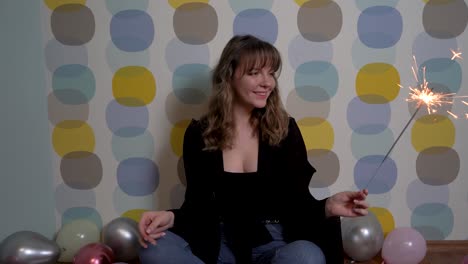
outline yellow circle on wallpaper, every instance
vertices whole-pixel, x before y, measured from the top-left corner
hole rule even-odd
[[[44,0],[44,2],[49,9],[53,10],[60,6],[68,4],[77,4],[84,5],[86,4],[86,0]]]
[[[417,152],[421,152],[426,149],[433,147],[452,147],[455,142],[455,128],[452,122],[448,117],[440,115],[433,114],[429,115],[426,115],[418,119],[415,123],[412,129],[411,137],[411,141],[414,148]]]
[[[122,214],[122,217],[126,217],[134,220],[138,223],[141,218],[142,214],[149,210],[141,209],[132,209],[127,211]]]
[[[392,65],[384,63],[372,63],[364,66],[360,69],[356,77],[356,92],[362,101],[371,104],[384,104],[393,100],[398,96],[400,89],[399,85],[400,83],[400,77],[398,72]]]
[[[76,152],[87,152],[91,153],[94,151],[95,143],[95,139],[93,129],[85,122],[78,120],[66,120],[57,124],[54,129],[52,135],[52,144],[55,151],[58,155],[62,157],[69,153]]]
[[[143,106],[152,102],[156,94],[156,84],[154,76],[147,68],[140,66],[128,66],[119,69],[114,75],[112,82],[113,95],[117,102],[125,106],[134,107]]]
[[[173,152],[179,157],[182,156],[183,148],[183,141],[185,132],[187,128],[191,121],[192,120],[182,120],[175,124],[171,131],[170,141]]]
[[[184,4],[191,3],[207,3],[210,1],[208,0],[168,0],[169,4],[174,8],[176,9],[182,5]]]
[[[333,128],[330,123],[326,120],[322,118],[314,117],[309,117],[301,119],[297,122],[305,143],[307,150],[317,149],[330,150],[334,147],[334,132]]]
[[[384,208],[378,207],[370,207],[369,210],[370,211],[376,216],[381,225],[384,236],[385,236],[394,229],[395,229],[395,223],[394,218],[391,212],[388,210]]]

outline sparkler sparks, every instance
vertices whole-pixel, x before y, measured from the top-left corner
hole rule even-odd
[[[462,52],[458,51],[455,51],[452,49],[449,50],[453,53],[452,54],[451,60],[460,59],[462,59],[461,54],[462,56]]]
[[[413,87],[409,86],[410,92],[406,102],[416,102],[416,109],[398,136],[389,149],[384,157],[375,170],[372,176],[363,189],[367,189],[369,185],[376,176],[379,170],[409,125],[415,117],[419,110],[424,104],[429,115],[437,112],[437,108],[447,104],[454,104],[455,99],[467,97],[467,96],[456,96],[455,93],[446,93],[434,92],[433,88],[429,87],[429,83],[426,79],[426,70],[424,66],[422,69],[422,80],[420,81],[418,77],[419,76],[418,65],[415,56],[413,56],[413,65],[411,68],[414,78],[418,86]],[[462,59],[461,52],[450,49],[452,53],[451,60]],[[452,112],[447,110],[446,112],[451,116],[457,120],[458,116]],[[464,104],[468,106],[468,102],[464,101],[460,101]],[[465,113],[465,116],[468,120],[468,113]],[[398,87],[403,88],[399,83]]]

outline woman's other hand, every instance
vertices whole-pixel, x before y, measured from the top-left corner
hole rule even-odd
[[[354,192],[350,191],[340,192],[335,194],[327,199],[326,203],[325,208],[326,217],[337,216],[353,217],[358,216],[362,216],[367,215],[368,212],[367,209],[369,206],[365,200],[368,194],[368,189],[363,190]]]
[[[174,222],[174,213],[169,211],[150,211],[143,213],[141,218],[139,222],[139,231],[141,236],[144,241],[140,241],[141,245],[146,248],[147,246],[147,242],[152,243],[150,244],[156,245],[156,240],[165,235],[165,231],[173,226]]]

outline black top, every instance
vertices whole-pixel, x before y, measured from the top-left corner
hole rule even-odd
[[[233,234],[227,237],[235,236],[239,233],[243,238],[244,243],[250,242],[252,248],[272,241],[272,237],[266,229],[264,221],[279,221],[279,216],[276,207],[279,202],[276,193],[279,191],[267,188],[263,188],[265,182],[269,180],[263,175],[258,172],[248,172],[244,173],[230,172],[223,172],[222,175],[215,180],[215,198],[219,214],[224,227],[228,231],[233,230]],[[252,219],[253,230],[249,233],[242,232],[242,230],[236,230],[236,223],[239,214],[247,218]]]
[[[314,242],[323,250],[328,263],[343,263],[343,257],[339,217],[325,218],[325,200],[316,200],[310,193],[308,187],[311,178],[315,170],[308,161],[306,148],[299,129],[294,119],[290,118],[287,137],[282,140],[278,146],[271,146],[261,140],[259,147],[258,171],[262,187],[256,186],[253,190],[260,193],[268,189],[267,198],[274,199],[275,213],[279,218],[283,227],[283,236],[287,242],[303,239]],[[219,225],[221,218],[221,213],[216,193],[216,181],[224,174],[222,151],[205,151],[202,135],[205,126],[200,121],[192,120],[185,133],[183,148],[183,158],[187,185],[184,202],[180,209],[173,210],[175,215],[174,226],[171,230],[182,237],[189,243],[193,253],[207,264],[215,264],[219,253],[220,243],[220,232]],[[255,241],[246,241],[246,234],[251,234],[255,229],[256,218],[252,216],[245,216],[241,214],[233,214],[231,220],[235,222],[236,236],[233,242],[233,250],[238,264],[245,264],[250,262],[252,247]],[[250,201],[251,205],[262,206],[268,202]]]

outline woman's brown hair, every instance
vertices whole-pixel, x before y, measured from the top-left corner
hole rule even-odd
[[[270,67],[275,73],[275,81],[282,67],[281,57],[279,51],[271,44],[267,42],[250,35],[235,36],[228,42],[223,50],[218,63],[213,72],[212,81],[213,89],[213,93],[210,100],[208,113],[201,119],[206,126],[203,136],[207,150],[226,149],[231,148],[234,135],[233,105],[234,93],[230,83],[238,66],[244,75],[255,68],[262,68],[266,66]],[[279,92],[277,81],[276,85],[271,92],[267,100],[266,106],[262,109],[257,108],[253,110],[250,121],[254,128],[258,128],[261,136],[261,140],[271,145],[278,145],[283,138],[287,137],[289,117],[282,104]]]

